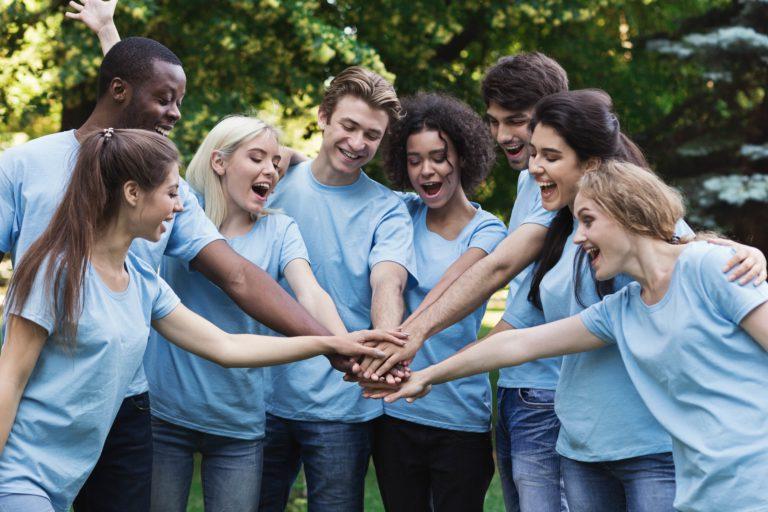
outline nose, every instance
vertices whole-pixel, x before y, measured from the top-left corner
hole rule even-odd
[[[496,131],[496,139],[497,143],[502,144],[510,141],[513,134],[513,130],[504,123],[499,121]]]
[[[182,212],[184,208],[182,203],[179,196],[178,198],[177,196],[174,206],[173,211],[174,213],[178,213]]]
[[[175,102],[171,102],[170,106],[165,114],[172,120],[174,124],[180,119],[181,115],[179,105]]]
[[[542,166],[538,164],[539,160],[538,155],[530,155],[528,165],[529,169],[529,173],[534,176],[542,174],[544,170]]]
[[[578,224],[577,230],[574,236],[573,243],[577,245],[583,245],[587,240],[586,236],[584,232],[584,225],[581,223]]]
[[[356,131],[349,136],[349,141],[351,148],[355,151],[359,151],[364,149],[365,145],[363,138],[363,133],[360,131]]]
[[[430,177],[434,175],[435,171],[430,161],[428,160],[424,160],[421,165],[419,175],[423,177]]]

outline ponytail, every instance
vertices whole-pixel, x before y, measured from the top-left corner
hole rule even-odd
[[[71,179],[60,204],[43,234],[31,245],[14,270],[8,293],[8,312],[13,315],[20,315],[29,297],[38,272],[44,267],[45,297],[52,297],[55,320],[53,329],[67,342],[73,344],[77,333],[77,325],[84,301],[83,288],[88,263],[97,233],[117,217],[122,199],[122,186],[131,179],[144,190],[153,190],[164,181],[173,163],[178,163],[178,153],[172,142],[156,133],[142,130],[115,130],[108,128],[88,136],[82,144]],[[14,318],[9,316],[9,324]]]

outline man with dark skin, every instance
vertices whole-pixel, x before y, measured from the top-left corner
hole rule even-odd
[[[3,204],[0,213],[0,256],[9,251],[15,263],[45,228],[60,199],[63,187],[35,180],[36,169],[53,166],[62,186],[68,182],[79,143],[87,134],[106,128],[141,128],[167,135],[180,119],[180,106],[185,93],[186,77],[178,58],[160,44],[144,38],[128,38],[106,56],[100,70],[99,99],[93,112],[78,130],[49,135],[5,152],[0,159],[0,194]],[[247,313],[263,324],[286,335],[330,334],[297,303],[266,273],[235,252],[218,233],[183,182],[178,199],[184,208],[167,226],[166,232],[159,243],[134,244],[130,250],[157,267],[163,254],[180,257],[220,287]],[[98,464],[75,502],[75,511],[99,510],[148,511],[152,453],[152,443],[146,383],[142,372],[134,380],[113,425]],[[348,363],[342,358],[335,361],[343,369]]]

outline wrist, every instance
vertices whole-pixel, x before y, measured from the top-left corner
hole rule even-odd
[[[113,21],[111,21],[99,27],[96,31],[97,36],[101,38],[107,35],[117,33],[117,28]]]

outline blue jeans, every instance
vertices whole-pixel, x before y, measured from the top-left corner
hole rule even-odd
[[[255,512],[258,508],[261,481],[263,440],[246,440],[214,435],[176,425],[154,417],[152,421],[154,453],[151,500],[151,510],[159,512],[186,512],[194,464],[194,453],[202,453],[201,476],[205,510],[213,512]]]
[[[586,463],[563,457],[561,462],[567,498],[572,512],[674,512],[673,504],[675,492],[675,482],[674,465],[671,453],[661,453],[614,461]]]
[[[28,512],[55,512],[49,499],[45,498],[41,496],[24,494],[0,494],[0,512],[17,512],[21,511]]]
[[[356,512],[363,511],[364,484],[371,447],[371,422],[356,423],[299,421],[290,420],[267,414],[260,511],[285,511],[291,487],[303,462],[307,485],[308,501],[308,511],[313,512]]]
[[[75,499],[73,506],[75,512],[143,512],[149,509],[153,454],[149,396],[147,392],[124,399],[110,430],[98,461],[96,465]]]
[[[496,428],[496,440],[497,462],[507,512],[558,512],[568,510],[563,496],[560,471],[560,457],[555,450],[560,424],[554,411],[554,391],[550,390],[527,388],[500,388],[498,392],[498,420]]]

